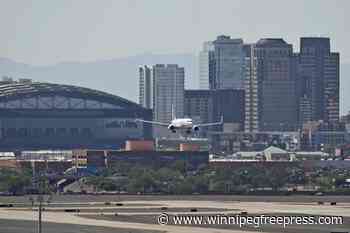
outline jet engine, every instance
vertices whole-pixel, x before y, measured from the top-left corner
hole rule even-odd
[[[193,132],[194,131],[198,131],[199,130],[199,126],[195,125],[192,127]]]
[[[168,129],[174,133],[176,133],[175,126],[171,124],[168,126]]]

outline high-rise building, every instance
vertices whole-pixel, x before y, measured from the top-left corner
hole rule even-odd
[[[223,117],[223,124],[222,128],[224,132],[234,132],[243,130],[244,126],[245,114],[244,109],[245,102],[244,89],[219,89],[213,91],[213,100],[214,104],[213,113],[214,114],[213,119],[215,121],[220,121],[220,118]]]
[[[218,89],[239,89],[243,88],[243,65],[244,61],[243,44],[243,39],[231,39],[231,37],[222,35],[217,37],[217,39],[213,42],[214,48],[215,70],[215,81],[214,86]]]
[[[215,64],[214,47],[213,42],[209,41],[208,42],[204,42],[203,47],[199,54],[199,85],[200,89],[208,90],[209,89],[215,89],[215,84],[214,80],[215,76]]]
[[[154,86],[153,79],[153,68],[145,65],[139,67],[139,104],[143,107],[150,109],[153,109],[153,101],[154,95],[153,84]]]
[[[202,123],[213,122],[213,109],[214,105],[213,100],[213,90],[203,90],[199,89],[201,90],[185,90],[185,101],[184,116],[192,118],[195,122],[196,123]]]
[[[215,122],[219,122],[223,116],[223,126],[211,127],[207,129],[211,130],[218,130],[222,128],[224,131],[229,132],[238,131],[242,130],[244,122],[244,90],[240,89],[219,89],[215,90],[185,90],[185,116],[190,117],[197,123]]]
[[[154,85],[154,120],[162,122],[170,122],[172,119],[172,114],[174,110],[175,116],[179,118],[184,116],[184,77],[185,75],[184,68],[177,66],[179,65],[171,64],[165,65],[161,64],[153,65]]]
[[[214,103],[213,94],[214,90],[204,90],[201,89],[197,90],[185,90],[185,99],[184,112],[184,116],[192,118],[194,124],[213,122],[214,112],[213,113]],[[213,126],[208,128],[200,131],[195,134],[202,136],[206,136],[207,130],[213,129]]]
[[[255,54],[255,44],[247,44],[243,46],[246,55],[245,58],[245,68],[244,73],[245,81],[244,79],[245,101],[245,105],[244,107],[245,111],[244,132],[259,132],[259,106],[258,91],[257,66],[257,58]]]
[[[296,130],[298,125],[296,82],[296,59],[293,53],[293,48],[291,44],[287,44],[283,39],[275,38],[268,38],[264,39],[260,39],[255,45],[255,55],[257,59],[258,99],[259,125],[259,131],[285,131]]]
[[[243,66],[244,62],[243,41],[242,39],[232,39],[228,36],[220,35],[213,43],[214,47],[215,77],[214,82],[212,86],[213,89],[242,89],[244,85],[243,84]]]
[[[299,100],[298,107],[298,117],[300,125],[303,123],[309,122],[313,120],[312,104],[310,100],[310,98],[308,98],[308,96],[303,93],[302,95],[298,95]],[[299,86],[298,88],[299,94],[302,93]]]
[[[330,38],[314,37],[306,37],[300,39],[299,70],[299,115],[301,123],[306,122],[311,120],[315,121],[322,120],[325,122],[337,122],[339,119],[339,53],[331,52],[330,47]]]

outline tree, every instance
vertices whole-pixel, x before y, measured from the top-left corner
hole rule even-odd
[[[184,181],[176,182],[174,189],[174,193],[177,194],[192,194],[193,192],[193,190],[192,181],[190,177],[188,177],[183,180]]]
[[[101,184],[100,182],[98,186],[100,190],[110,191],[114,191],[118,188],[117,187],[113,181],[108,179],[103,179],[105,180],[102,180]]]
[[[186,162],[182,160],[179,160],[175,161],[175,162],[173,166],[174,169],[182,174],[185,174],[187,169],[186,168]]]
[[[24,170],[20,172],[15,170],[9,169],[1,169],[0,172],[0,189],[4,191],[8,191],[14,195],[23,194],[25,190],[26,187],[30,186],[31,182],[31,178],[25,171],[27,170]]]
[[[157,183],[155,178],[154,171],[147,168],[142,168],[138,167],[134,169],[131,170],[133,171],[129,173],[129,179],[130,181],[128,186],[127,184],[127,190],[130,192],[140,192],[144,193],[148,191],[152,192],[155,188],[156,184]]]
[[[85,179],[85,184],[90,185],[92,185],[95,192],[98,191],[99,191],[100,187],[100,183],[102,182],[104,178],[101,176],[90,176]]]
[[[209,189],[209,181],[208,177],[207,177],[203,175],[199,175],[194,177],[193,176],[193,181],[194,191],[198,193],[207,193]]]

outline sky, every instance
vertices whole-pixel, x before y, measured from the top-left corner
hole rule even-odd
[[[346,0],[213,0],[75,0],[0,0],[0,56],[12,59],[16,61],[34,65],[46,65],[64,62],[82,62],[111,59],[148,53],[197,53],[204,41],[214,40],[217,35],[225,34],[237,38],[243,38],[246,43],[254,42],[263,37],[282,37],[298,51],[300,36],[326,36],[331,38],[332,50],[340,52],[341,56],[341,63],[350,63],[350,30],[345,25],[350,19],[348,12],[350,8],[350,1]]]

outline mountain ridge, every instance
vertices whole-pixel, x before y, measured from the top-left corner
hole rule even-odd
[[[186,88],[196,88],[198,82],[195,77],[194,63],[196,62],[196,57],[192,54],[144,54],[127,57],[104,60],[100,60],[88,62],[62,62],[52,65],[41,66],[35,65],[30,65],[17,62],[7,58],[0,58],[0,77],[5,76],[13,77],[14,79],[25,78],[29,78],[35,81],[74,85],[96,89],[120,96],[136,102],[138,93],[138,67],[145,64],[150,65],[159,63],[170,64],[178,64],[185,68],[186,81],[185,82]]]

